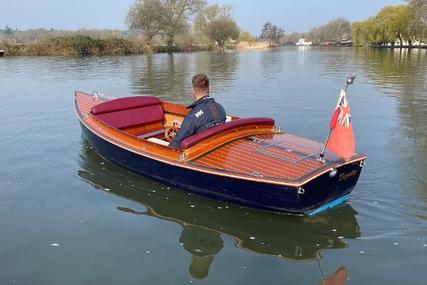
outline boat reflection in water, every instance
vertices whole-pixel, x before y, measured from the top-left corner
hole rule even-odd
[[[312,261],[319,260],[321,250],[328,249],[337,249],[346,247],[345,239],[353,239],[360,236],[360,232],[356,217],[357,213],[350,205],[346,204],[327,212],[313,217],[303,216],[291,216],[245,208],[234,205],[199,197],[180,191],[171,190],[166,186],[153,180],[136,175],[105,160],[94,151],[88,142],[84,140],[82,146],[79,175],[82,179],[96,188],[143,204],[145,209],[132,209],[125,207],[116,207],[121,211],[137,215],[146,215],[178,223],[184,227],[178,242],[192,255],[189,269],[190,273],[194,278],[203,279],[208,275],[209,268],[215,257],[223,247],[222,233],[228,235],[235,239],[237,247],[257,253],[279,256],[293,261]]]

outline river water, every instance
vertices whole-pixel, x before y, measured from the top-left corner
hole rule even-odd
[[[348,284],[426,284],[427,236],[427,50],[406,50],[283,48],[277,50],[246,52],[158,54],[149,56],[101,57],[32,57],[0,58],[0,166],[0,284],[316,284],[343,265],[348,269]],[[348,73],[359,75],[349,94],[357,151],[369,157],[350,201],[336,208],[313,217],[297,217],[258,211],[197,197],[127,171],[106,161],[96,153],[83,137],[71,103],[74,90],[97,91],[117,97],[144,94],[186,104],[191,102],[191,76],[200,72],[210,75],[213,94],[229,113],[241,116],[271,116],[287,132],[323,141],[328,131],[328,122]]]

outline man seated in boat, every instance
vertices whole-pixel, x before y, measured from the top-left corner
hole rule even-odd
[[[192,110],[186,116],[175,137],[169,145],[174,148],[179,148],[182,141],[186,138],[207,129],[223,123],[226,121],[226,113],[223,107],[215,101],[213,97],[210,96],[209,79],[205,74],[198,74],[193,77],[192,82],[192,94],[196,100],[196,101],[187,107],[187,108]]]

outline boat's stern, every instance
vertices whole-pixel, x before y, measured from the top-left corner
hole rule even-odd
[[[304,138],[288,134],[277,133],[269,135],[257,135],[239,139],[220,147],[193,161],[193,165],[229,176],[243,180],[248,180],[258,184],[258,189],[250,193],[251,199],[258,204],[255,206],[276,211],[304,214],[311,213],[322,207],[329,207],[341,202],[346,199],[353,189],[360,175],[366,157],[355,153],[351,160],[347,161],[327,150],[322,160],[320,156],[323,144]]]
[[[329,209],[349,199],[351,193],[356,185],[364,165],[365,157],[361,158],[333,168],[307,183],[301,186],[297,190],[297,194],[301,204],[306,206],[305,214],[314,215]]]

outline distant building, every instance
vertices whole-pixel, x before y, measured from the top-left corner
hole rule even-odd
[[[300,38],[298,42],[295,44],[298,46],[311,46],[313,43],[310,41],[306,41],[306,39],[304,38]]]

